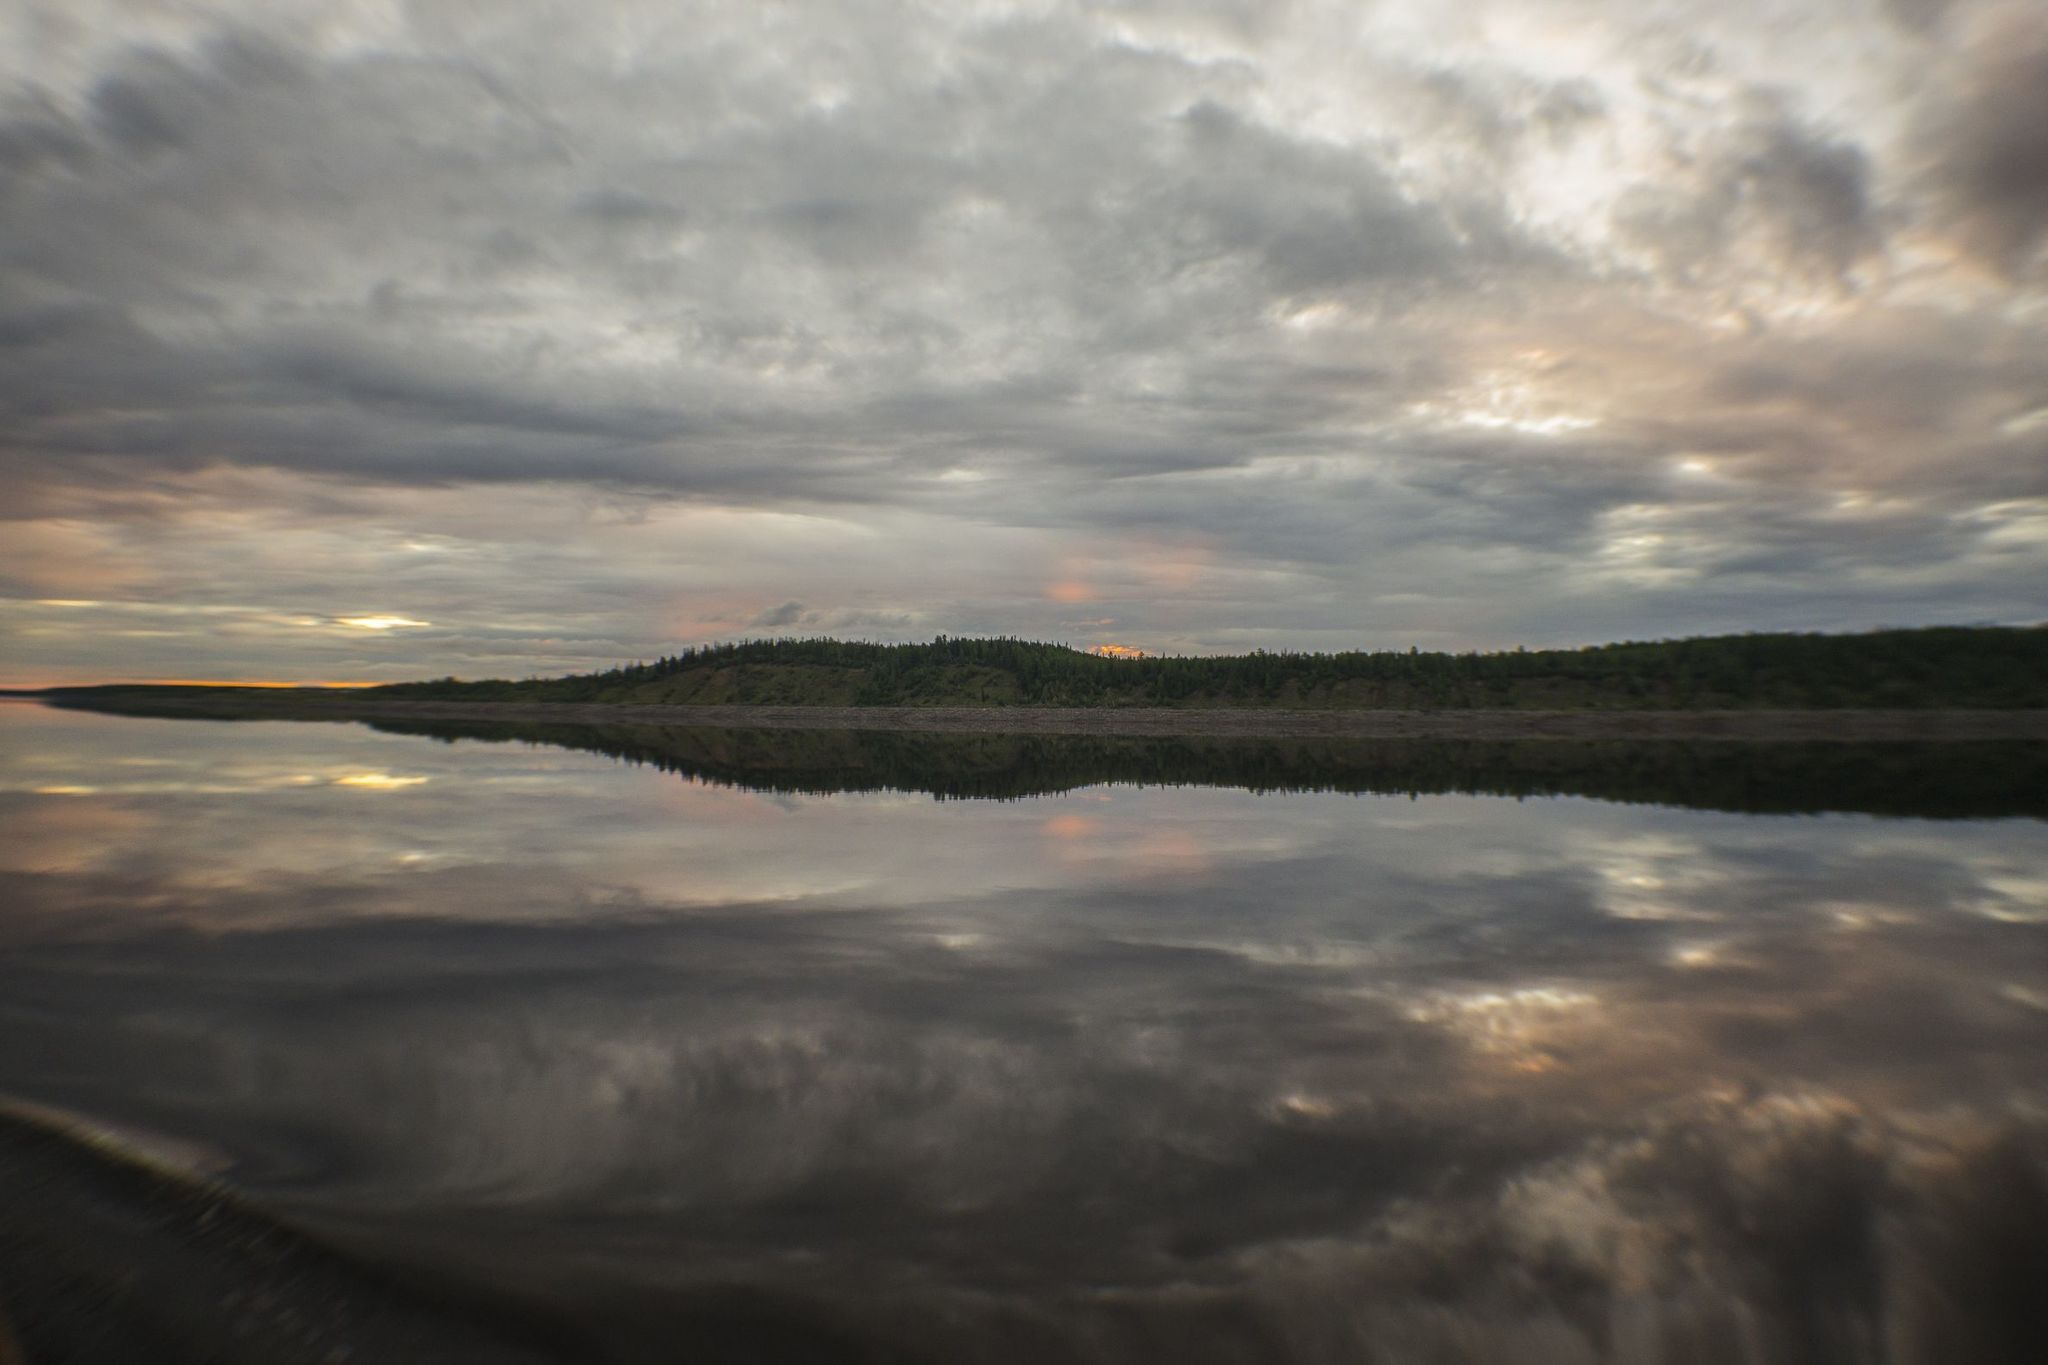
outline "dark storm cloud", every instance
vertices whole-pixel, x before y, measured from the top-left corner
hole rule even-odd
[[[2048,24],[2035,15],[2029,20],[2018,17],[1990,29],[1960,63],[1957,83],[1928,109],[1920,134],[1941,221],[1990,265],[2012,277],[2027,274],[2048,233]]]
[[[187,462],[224,457],[384,478],[574,478],[787,496],[814,495],[817,466],[852,465],[869,497],[890,497],[893,481],[871,456],[832,451],[907,435],[957,439],[1004,426],[1001,395],[1031,373],[1077,375],[1066,358],[1029,356],[985,398],[934,366],[961,341],[961,324],[892,306],[888,295],[926,271],[929,221],[965,199],[986,197],[1049,236],[1010,263],[1033,285],[1090,314],[1047,319],[1092,334],[1112,355],[1186,344],[1187,308],[1227,309],[1243,327],[1274,291],[1414,290],[1456,265],[1452,240],[1435,211],[1409,204],[1369,159],[1314,148],[1204,100],[1177,114],[1151,59],[1078,51],[1060,34],[1023,33],[1026,61],[1082,57],[1089,84],[1053,91],[1018,82],[1030,127],[990,127],[980,145],[938,146],[916,132],[940,112],[922,99],[711,134],[690,154],[635,166],[654,193],[600,186],[573,194],[567,214],[522,189],[579,179],[572,154],[471,72],[397,60],[318,66],[249,37],[218,39],[187,58],[142,52],[100,82],[71,134],[93,146],[83,173],[29,187],[17,260],[41,289],[91,294],[140,354],[133,370],[178,377],[176,413],[142,431],[123,419],[132,374],[97,363],[102,350],[42,357],[42,373],[19,371],[16,404],[47,403],[52,380],[75,389],[49,444]],[[632,311],[649,344],[682,364],[680,388],[585,372],[517,290],[531,273],[598,287],[589,302]],[[171,343],[134,321],[139,309],[185,307],[193,290],[240,318]],[[1146,442],[1039,424],[1027,434],[1037,450],[1086,464]],[[838,390],[838,410],[813,414],[762,384],[792,364]],[[507,349],[452,345],[447,333],[509,308],[530,334]],[[735,295],[734,276],[778,269],[798,291],[776,310],[777,284]],[[728,457],[685,441],[718,426],[763,458]],[[234,206],[259,227],[250,241],[214,230],[214,214]],[[426,266],[426,279],[380,274],[386,256]],[[363,283],[354,298],[314,278],[332,268]],[[1080,177],[1053,169],[1065,155],[1107,163]],[[609,234],[645,228],[655,239],[624,250]],[[952,292],[980,287],[943,269],[936,281]],[[462,439],[465,431],[489,432],[496,458]],[[872,291],[880,307],[833,319]],[[1193,275],[1196,299],[1175,298],[1175,281]],[[693,260],[692,230],[713,239]],[[861,429],[863,407],[887,425]]]
[[[1955,6],[1955,0],[1884,0],[1883,7],[1886,15],[1905,28],[1916,33],[1922,33],[1938,28]]]
[[[791,600],[770,609],[755,617],[752,624],[759,627],[772,628],[794,625],[806,619],[802,602]]]
[[[1756,145],[1741,157],[1738,170],[1746,188],[1775,223],[1788,256],[1818,260],[1839,274],[1878,244],[1869,197],[1870,168],[1866,154],[1853,144],[1825,140],[1809,130],[1780,120],[1755,132]]]
[[[1764,263],[1789,272],[1813,272],[1827,279],[1838,279],[1883,243],[1870,194],[1871,167],[1865,150],[1798,122],[1774,95],[1752,94],[1743,101],[1756,107],[1744,120],[1714,136],[1703,156],[1678,163],[1667,180],[1633,189],[1621,208],[1622,228],[1649,249],[1675,278],[1691,283],[1708,283],[1731,268],[1751,268]]]

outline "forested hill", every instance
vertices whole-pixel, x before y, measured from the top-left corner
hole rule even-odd
[[[1105,658],[1064,646],[1005,639],[940,638],[928,644],[885,645],[818,639],[753,641],[704,647],[599,673],[526,681],[437,681],[388,685],[365,692],[392,698],[688,705],[957,706],[1162,706],[1166,707],[1640,709],[1842,708],[2038,708],[2048,704],[2048,626],[2019,628],[1934,628],[1845,635],[1759,634],[1490,654],[1402,652],[1272,653],[1211,657]]]

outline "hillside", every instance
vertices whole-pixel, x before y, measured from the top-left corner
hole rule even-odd
[[[364,695],[412,699],[677,705],[1250,707],[1316,709],[1786,709],[1885,708],[2031,709],[2048,706],[2048,626],[2016,628],[1947,627],[1845,635],[1757,634],[1552,650],[1457,654],[1415,652],[1255,653],[1240,656],[1108,658],[1059,645],[1005,639],[940,638],[928,644],[885,645],[818,639],[753,641],[710,646],[607,671],[552,679],[468,682],[451,679],[367,688]]]

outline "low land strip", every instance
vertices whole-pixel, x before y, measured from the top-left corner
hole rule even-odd
[[[455,720],[807,730],[868,730],[954,733],[1377,739],[1594,739],[1877,742],[1900,741],[2048,740],[2048,710],[1518,710],[1494,709],[1388,710],[1189,709],[1146,707],[900,707],[715,705],[642,705],[609,703],[399,700],[350,689],[247,689],[226,687],[114,686],[53,690],[40,695],[53,705],[114,713],[227,720]]]

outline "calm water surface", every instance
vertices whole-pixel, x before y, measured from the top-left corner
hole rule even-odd
[[[516,1290],[656,1359],[658,1341],[688,1342],[699,1290],[741,1288],[758,1313],[874,1356],[1001,1361],[1983,1361],[2040,1359],[2048,1249],[2048,825],[2037,819],[1763,815],[1577,799],[1102,784],[1015,800],[936,800],[926,791],[748,791],[559,747],[453,742],[340,725],[144,721],[0,705],[0,1091],[172,1141],[257,1203],[355,1247]]]

